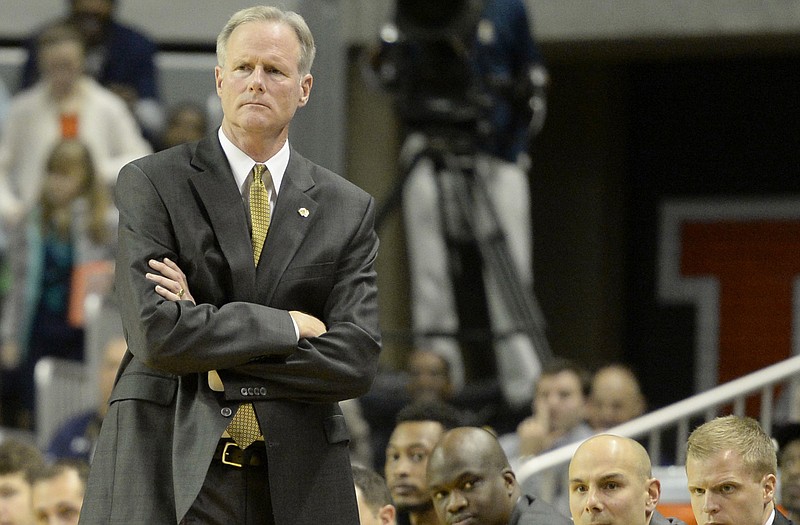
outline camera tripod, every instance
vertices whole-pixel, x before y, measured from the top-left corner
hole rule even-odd
[[[449,252],[458,241],[474,242],[484,271],[490,267],[492,281],[510,318],[510,328],[500,333],[492,333],[492,340],[500,340],[520,333],[529,338],[541,364],[545,366],[552,358],[552,352],[545,336],[545,322],[544,317],[529,285],[522,280],[513,259],[495,207],[490,198],[486,182],[479,172],[480,165],[477,160],[475,139],[468,132],[447,130],[446,132],[412,133],[406,138],[400,157],[401,176],[393,191],[394,200],[399,200],[408,178],[419,162],[427,159],[433,164],[434,178],[440,196],[447,196],[439,205],[442,228]],[[417,335],[455,337],[452,333],[426,333]],[[378,213],[378,225],[388,211],[385,205]],[[452,256],[448,263],[453,276]],[[391,198],[387,206],[392,204]]]

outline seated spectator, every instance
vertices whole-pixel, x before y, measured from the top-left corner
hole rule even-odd
[[[44,466],[44,460],[39,450],[34,445],[15,440],[5,440],[0,445],[0,522],[4,525],[35,525],[35,521],[32,510],[32,502],[31,479],[34,472]]]
[[[390,493],[383,477],[370,468],[354,465],[352,470],[358,508],[360,525],[396,525],[396,510],[393,505]]]
[[[61,460],[34,473],[32,480],[32,504],[36,523],[55,525],[77,525],[82,507],[89,470],[89,466],[85,462],[73,460]]]
[[[590,375],[588,371],[567,359],[554,359],[544,368],[535,388],[535,396],[532,404],[533,414],[519,424],[515,433],[506,434],[500,437],[500,442],[514,469],[530,458],[565,445],[583,440],[592,435],[593,431],[585,421],[586,409],[590,385]],[[565,466],[522,481],[523,490],[540,496],[554,505],[564,515],[569,514],[568,495],[566,484],[567,470]]]
[[[686,524],[675,518],[665,518],[656,510],[661,494],[660,481],[652,476],[651,462],[646,450],[637,442],[629,438],[607,434],[603,434],[586,439],[577,449],[570,462],[568,471],[569,487],[569,503],[573,522],[577,525],[586,525],[600,523],[607,525],[649,525]]]
[[[612,364],[599,368],[593,376],[587,412],[587,418],[590,425],[596,432],[603,431],[626,422],[643,414],[647,408],[637,377],[628,366],[621,364]]]
[[[162,150],[181,144],[195,141],[200,139],[207,133],[207,118],[203,108],[191,102],[184,102],[172,108],[169,112],[167,118],[166,126],[160,137],[158,148]]]
[[[464,425],[458,409],[439,401],[413,403],[403,408],[397,415],[397,422],[390,437],[386,452],[385,476],[393,500],[400,515],[399,522],[409,522],[413,525],[435,525],[439,524],[428,490],[426,479],[426,469],[429,456],[439,438],[446,430]]]
[[[62,24],[50,27],[43,32],[38,40],[39,60],[42,76],[36,84],[13,97],[4,131],[0,137],[0,218],[13,224],[39,200],[45,174],[48,155],[60,140],[77,138],[86,144],[94,159],[99,177],[109,187],[114,184],[119,169],[126,163],[151,152],[151,147],[142,136],[134,119],[121,99],[84,74],[85,55],[82,37],[71,26]]]
[[[800,522],[800,423],[788,423],[774,429],[773,436],[778,444],[778,458],[780,494],[778,501],[785,511],[786,517],[795,522]]]
[[[506,456],[493,434],[484,429],[476,427],[462,427],[445,432],[431,453],[427,467],[427,477],[428,489],[435,509],[441,523],[473,523],[485,525],[570,525],[571,521],[549,504],[530,494],[523,494]]]
[[[157,46],[150,38],[137,29],[122,24],[114,18],[117,0],[68,0],[68,15],[63,21],[75,26],[86,43],[87,53],[86,69],[88,74],[104,87],[113,91],[126,101],[141,127],[149,138],[158,137],[163,127],[163,112],[158,91],[156,59]],[[28,56],[20,84],[25,88],[32,86],[40,78],[41,66],[34,37],[27,44]]]
[[[454,385],[451,378],[449,362],[440,355],[434,351],[425,349],[416,349],[409,355],[406,368],[409,378],[407,385],[408,394],[412,401],[424,401],[437,400],[449,402],[454,394]]]
[[[686,468],[691,505],[698,525],[717,524],[758,525],[785,525],[793,523],[776,509],[775,502],[777,479],[777,458],[775,448],[770,438],[753,418],[730,415],[713,419],[696,428],[689,436],[687,445]]]
[[[39,358],[46,356],[77,360],[83,360],[84,340],[83,328],[74,324],[70,318],[71,294],[80,292],[75,280],[76,272],[85,270],[92,263],[105,262],[104,268],[113,262],[116,240],[117,213],[104,186],[98,180],[88,147],[78,140],[68,139],[58,143],[47,158],[41,198],[38,205],[27,213],[24,221],[13,230],[9,246],[9,265],[12,278],[0,326],[1,347],[0,362],[4,367],[17,370],[9,377],[11,384],[4,383],[4,396],[13,397],[20,410],[17,420],[19,428],[33,428],[34,389],[33,370]],[[110,288],[110,275],[97,275]],[[83,305],[77,299],[75,309]]]
[[[108,408],[108,402],[119,366],[127,349],[127,343],[121,334],[109,340],[104,349],[98,380],[98,404],[95,409],[76,415],[65,422],[57,431],[50,443],[46,453],[48,457],[55,460],[68,458],[81,460],[90,463],[92,458],[102,422]]]

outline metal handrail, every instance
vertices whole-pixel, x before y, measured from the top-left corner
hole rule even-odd
[[[761,425],[767,433],[771,433],[773,416],[773,390],[776,385],[796,376],[800,376],[800,356],[795,356],[719,386],[649,413],[630,421],[609,429],[609,433],[635,438],[648,435],[648,451],[651,458],[661,457],[661,437],[660,432],[673,426],[677,427],[675,464],[684,464],[691,417],[702,414],[706,421],[715,418],[721,406],[733,403],[733,414],[744,415],[746,400],[753,392],[761,391],[761,412],[759,418]],[[517,477],[521,482],[533,475],[565,464],[570,460],[580,442],[564,446],[531,458],[515,469]]]

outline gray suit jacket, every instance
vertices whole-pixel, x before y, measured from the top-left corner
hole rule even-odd
[[[277,524],[316,524],[323,515],[326,523],[348,525],[358,522],[348,456],[348,431],[337,402],[367,392],[376,371],[380,345],[375,264],[378,242],[374,227],[374,201],[369,195],[337,175],[306,160],[292,150],[258,268],[254,266],[246,209],[215,132],[197,143],[182,145],[132,162],[121,170],[115,190],[120,220],[115,287],[129,349],[121,367],[93,461],[81,521],[86,524],[135,523],[160,524],[177,523],[196,499],[219,438],[240,401],[253,401],[266,440],[271,494]],[[172,258],[186,274],[196,306],[187,301],[164,301],[145,277],[148,259]],[[301,310],[320,318],[329,330],[324,336],[298,342],[288,310]],[[226,387],[224,394],[208,388],[207,371],[218,369]]]
[[[676,518],[667,518],[665,517],[657,511],[655,511],[652,517],[649,525],[686,525],[684,522]]]
[[[564,516],[557,511],[555,507],[539,498],[529,495],[523,494],[516,503],[508,525],[570,525],[572,520]]]

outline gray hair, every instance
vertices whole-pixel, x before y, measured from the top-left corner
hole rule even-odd
[[[310,73],[316,50],[312,33],[302,16],[292,11],[284,11],[274,6],[255,6],[237,11],[228,21],[217,38],[216,49],[218,64],[223,67],[226,56],[226,45],[233,31],[242,24],[250,22],[279,22],[287,25],[294,30],[300,44],[300,55],[298,59],[298,69],[301,75]]]

